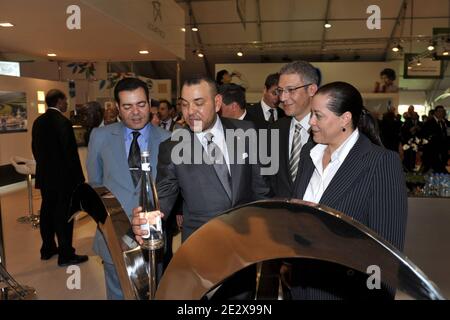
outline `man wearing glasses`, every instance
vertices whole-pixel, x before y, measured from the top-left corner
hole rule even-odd
[[[282,109],[278,107],[279,103],[279,99],[277,90],[279,77],[278,73],[268,75],[265,81],[265,87],[263,92],[263,96],[261,102],[250,107],[246,109],[249,117],[254,123],[257,129],[267,129],[269,124],[276,122],[279,119],[285,116],[285,115]]]
[[[279,157],[280,163],[278,173],[270,178],[272,190],[277,197],[283,197],[290,198],[293,190],[294,183],[298,173],[298,167],[301,151],[310,138],[309,129],[310,109],[310,103],[312,97],[318,89],[319,76],[317,70],[309,63],[305,61],[294,61],[283,66],[279,73],[280,75],[277,89],[276,90],[281,103],[281,106],[288,117],[283,118],[275,123],[270,125],[269,129],[279,129],[279,141],[272,141],[278,143]]]

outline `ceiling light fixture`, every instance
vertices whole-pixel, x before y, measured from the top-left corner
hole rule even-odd
[[[450,53],[446,50],[448,49],[444,49],[443,54],[444,56],[448,56],[449,54]]]
[[[393,53],[394,52],[398,52],[403,49],[401,45],[398,44],[392,48]]]
[[[55,57],[58,56],[54,53],[48,53],[47,56],[51,57]]]
[[[434,44],[431,44],[426,48],[430,51],[432,51],[436,48],[432,45]]]
[[[198,28],[194,26],[193,28],[192,26],[191,30],[194,32],[198,32],[200,30]]]
[[[182,27],[180,30],[183,32],[186,32],[186,28]]]
[[[12,23],[8,22],[2,22],[1,24],[0,22],[0,27],[6,27],[4,28],[14,27],[14,25]]]
[[[140,54],[144,55],[149,54],[149,51],[147,50],[143,50],[139,51],[139,53]]]
[[[417,66],[421,66],[421,62],[419,59],[416,64]]]
[[[324,25],[325,28],[328,29],[332,27],[332,26],[327,20]]]
[[[244,55],[242,51],[238,51],[237,54],[237,56],[242,57]]]
[[[198,57],[203,58],[204,56],[205,55],[201,52],[198,52],[197,55]]]

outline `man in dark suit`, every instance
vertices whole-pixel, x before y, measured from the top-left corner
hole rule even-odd
[[[276,197],[290,198],[292,194],[294,183],[298,174],[298,165],[302,148],[310,140],[309,123],[311,109],[310,105],[311,99],[317,90],[319,78],[316,69],[309,63],[305,61],[295,61],[285,65],[280,71],[280,75],[277,89],[280,100],[287,117],[281,119],[273,124],[269,125],[269,130],[279,130],[279,140],[270,142],[278,144],[279,156],[279,168],[278,173],[270,177],[270,183],[272,190]]]
[[[70,203],[73,191],[81,183],[85,181],[81,166],[75,137],[71,123],[62,113],[67,111],[67,99],[64,93],[56,89],[52,89],[46,94],[47,111],[35,120],[32,130],[32,149],[36,164],[36,188],[40,189],[42,198],[40,217],[40,231],[42,240],[41,255],[41,260],[49,260],[53,255],[58,254],[58,266],[64,266],[81,263],[87,261],[88,257],[84,255],[76,255],[75,250],[72,246],[73,221],[67,222],[72,215]],[[55,241],[55,234],[58,242],[58,247]]]
[[[173,131],[175,123],[175,121],[172,116],[175,109],[175,108],[169,101],[164,99],[159,101],[158,113],[160,118],[160,127],[164,129],[169,131]]]
[[[245,89],[240,86],[236,84],[223,84],[218,87],[218,94],[220,98],[219,102],[220,106],[220,110],[219,112],[222,117],[241,120],[251,121],[255,124],[251,115],[246,111],[245,106],[246,106]]]
[[[429,143],[424,145],[423,162],[424,167],[423,169],[425,173],[430,169],[438,173],[448,173],[446,168],[448,160],[449,140],[447,133],[448,124],[445,118],[445,111],[444,107],[440,105],[441,106],[436,106],[434,114],[423,126],[422,133],[422,137],[428,139]]]
[[[162,213],[170,213],[179,193],[183,195],[183,211],[184,217],[182,233],[182,241],[186,240],[198,228],[223,212],[237,206],[253,201],[266,198],[269,194],[269,189],[260,175],[260,168],[257,163],[251,164],[249,153],[250,143],[238,136],[233,137],[229,142],[228,133],[237,129],[247,130],[252,129],[252,123],[231,119],[221,118],[216,115],[220,108],[215,83],[206,77],[198,77],[186,81],[183,86],[181,95],[183,115],[187,122],[189,128],[179,130],[178,134],[182,137],[182,141],[177,141],[173,138],[164,142],[160,146],[158,163],[157,188]],[[218,297],[251,298],[256,280],[256,275],[254,267],[250,267],[236,274],[233,280],[228,281],[218,290]],[[140,243],[140,225],[147,221],[139,218],[140,207],[134,210],[133,229]],[[231,150],[231,143],[235,143],[236,148],[238,140],[245,141],[245,148],[237,152],[239,148]],[[205,157],[211,159],[213,152],[217,163],[203,161]]]
[[[278,73],[267,75],[265,83],[262,100],[258,103],[254,105],[247,108],[247,112],[252,120],[255,124],[258,129],[267,129],[269,124],[275,122],[279,119],[285,116],[284,111],[278,107],[279,102],[279,98],[277,90],[279,75]]]

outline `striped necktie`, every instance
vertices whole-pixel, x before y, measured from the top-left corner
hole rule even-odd
[[[232,200],[232,188],[231,177],[225,159],[224,155],[218,146],[213,140],[214,136],[212,133],[209,132],[205,134],[205,138],[207,142],[207,152],[213,165],[217,175],[221,183],[224,188],[229,199]]]
[[[300,156],[300,152],[302,147],[301,140],[301,136],[300,134],[302,127],[300,124],[296,124],[293,138],[291,152],[289,162],[289,171],[291,178],[292,181],[294,182],[296,178]]]

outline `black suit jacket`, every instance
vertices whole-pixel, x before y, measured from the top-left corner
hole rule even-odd
[[[321,198],[320,203],[342,212],[370,228],[383,238],[399,249],[403,250],[407,216],[407,194],[405,180],[399,156],[394,152],[372,144],[365,135],[360,133],[360,137],[331,181]],[[374,290],[368,290],[365,281],[368,275],[354,277],[352,272],[348,273],[348,268],[318,261],[311,261],[296,265],[295,274],[304,274],[294,279],[299,282],[292,293],[298,298],[311,299],[362,299],[375,296],[384,291]],[[315,168],[310,157],[305,157],[300,160],[301,177],[296,181],[293,197],[302,199],[304,195]],[[373,263],[376,264],[376,256]]]
[[[171,212],[179,192],[183,199],[183,214],[184,218],[182,236],[183,240],[187,239],[194,231],[208,221],[233,207],[268,197],[270,190],[260,174],[260,168],[258,164],[249,164],[250,157],[245,158],[245,164],[237,164],[236,160],[230,165],[232,185],[232,200],[228,197],[215,171],[213,166],[205,163],[197,164],[193,162],[194,158],[193,147],[203,151],[200,143],[194,134],[189,129],[182,129],[190,141],[174,141],[168,140],[160,144],[156,184],[160,202],[161,211],[166,214]],[[221,119],[224,130],[240,128],[246,130],[254,127],[250,122],[224,118]],[[192,151],[187,157],[192,163],[175,164],[171,158],[171,154],[174,149],[178,155],[182,146],[186,152]],[[246,142],[244,154],[235,153],[235,159],[249,153],[249,144]],[[185,155],[183,150],[180,154]]]
[[[260,102],[251,106],[247,107],[247,112],[249,115],[249,119],[254,122],[255,125],[257,129],[267,129],[269,124],[269,122],[265,120],[265,119],[262,107]],[[277,111],[278,119],[277,121],[286,116],[284,112],[281,108],[277,107]]]
[[[32,133],[32,149],[34,157],[36,161],[36,188],[50,190],[63,188],[69,190],[73,190],[76,186],[84,181],[84,177],[79,157],[74,133],[71,122],[57,110],[48,109],[45,113],[37,118],[33,124]]]
[[[292,117],[283,117],[283,118],[274,123],[269,126],[269,130],[279,130],[279,141],[270,141],[269,149],[270,151],[273,144],[280,146],[276,150],[278,151],[279,161],[279,168],[277,173],[269,177],[270,185],[272,191],[275,196],[281,198],[290,198],[294,189],[294,183],[291,179],[289,171],[289,160],[290,156],[289,149],[289,136]],[[301,151],[300,158],[309,157],[309,152],[313,144],[311,134],[308,143],[303,146]],[[301,172],[299,167],[299,169],[296,176],[299,177]]]

